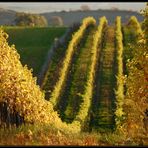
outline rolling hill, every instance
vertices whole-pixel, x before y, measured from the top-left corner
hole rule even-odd
[[[92,10],[90,11],[71,11],[67,12],[65,11],[57,12],[53,12],[41,13],[41,15],[45,16],[48,21],[48,24],[51,25],[51,20],[52,16],[60,16],[63,20],[65,26],[69,26],[73,24],[74,23],[81,22],[82,19],[86,17],[90,16],[94,17],[97,21],[98,24],[98,17],[100,18],[102,16],[106,16],[106,17],[111,25],[112,24],[115,22],[113,21],[116,17],[117,16],[121,16],[122,18],[122,22],[124,23],[132,16],[136,16],[137,20],[141,22],[143,20],[143,16],[137,12],[133,11],[121,10]],[[6,10],[2,8],[0,8],[0,25],[14,25],[15,15],[17,12],[10,10]],[[72,18],[74,19],[71,19]]]

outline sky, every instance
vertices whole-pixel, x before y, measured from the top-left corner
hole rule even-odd
[[[120,2],[116,3],[110,2],[112,3],[102,2],[97,3],[95,2],[76,2],[41,2],[6,2],[0,2],[0,8],[3,8],[17,11],[21,12],[38,13],[48,12],[57,11],[66,10],[64,11],[75,10],[80,9],[81,5],[85,5],[85,4],[89,6],[91,10],[102,9],[110,9],[112,7],[116,7],[123,10],[128,10],[139,11],[145,7],[146,3],[144,2],[137,2],[139,3],[133,2],[132,3],[126,2],[127,3]]]

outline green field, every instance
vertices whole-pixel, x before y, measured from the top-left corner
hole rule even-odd
[[[8,39],[9,45],[15,44],[17,50],[21,57],[21,61],[23,65],[26,64],[27,64],[29,68],[33,68],[33,72],[34,76],[38,76],[39,73],[43,64],[44,64],[47,54],[50,48],[53,43],[55,38],[60,37],[64,34],[67,28],[65,27],[51,27],[41,28],[33,27],[35,28],[27,27],[4,27],[4,30],[8,33],[9,37]]]

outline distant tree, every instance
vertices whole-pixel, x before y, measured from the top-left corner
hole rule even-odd
[[[111,10],[117,11],[120,10],[116,7],[111,7]]]
[[[48,23],[45,17],[38,14],[23,13],[17,13],[16,15],[15,24],[19,26],[36,26],[43,27],[48,25]]]
[[[63,19],[59,16],[52,16],[50,21],[51,23],[51,25],[58,26],[62,26],[63,24]]]
[[[81,5],[81,10],[83,11],[87,11],[91,10],[89,6],[87,5]]]
[[[132,9],[128,9],[129,13],[130,12],[134,11]]]
[[[72,12],[72,9],[70,7],[69,12]]]
[[[65,13],[66,11],[65,10],[61,10],[61,12]]]

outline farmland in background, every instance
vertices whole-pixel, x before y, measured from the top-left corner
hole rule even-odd
[[[11,45],[14,44],[20,55],[22,64],[24,65],[27,64],[29,68],[32,68],[34,76],[38,76],[39,72],[40,72],[41,68],[44,63],[46,59],[47,54],[51,47],[53,43],[55,38],[60,38],[66,32],[67,28],[65,27],[54,27],[40,28],[34,27],[36,28],[28,27],[4,27],[4,30],[8,33],[9,37],[8,41],[10,46]]]

